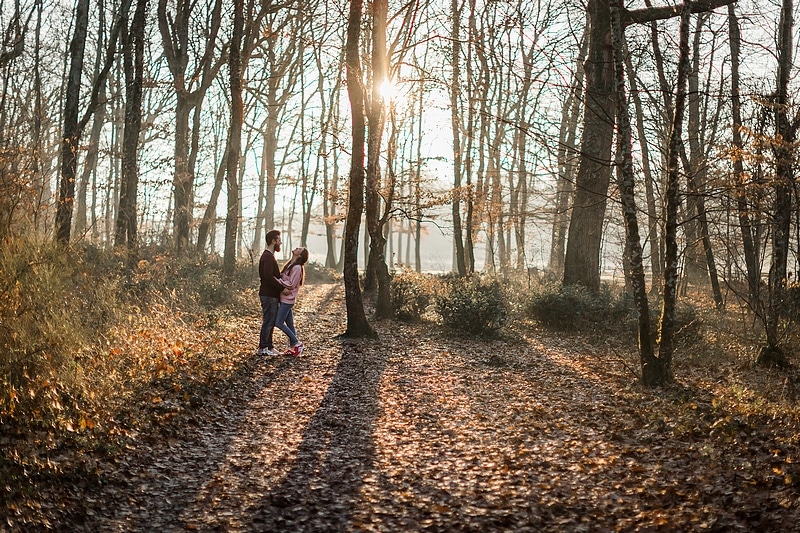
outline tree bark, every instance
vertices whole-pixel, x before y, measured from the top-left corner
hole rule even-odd
[[[465,276],[467,272],[461,215],[462,177],[463,156],[461,146],[461,120],[459,111],[461,107],[460,89],[461,85],[461,71],[460,67],[461,55],[461,46],[460,33],[463,2],[460,6],[458,0],[451,0],[451,15],[452,19],[451,36],[451,81],[449,89],[450,97],[451,125],[453,140],[453,200],[452,204],[453,230],[456,264],[455,269],[459,276]]]
[[[625,38],[620,19],[620,0],[613,0],[610,6],[611,12],[612,46],[614,52],[617,126],[617,154],[621,164],[616,170],[626,232],[626,245],[628,253],[630,280],[635,305],[638,315],[638,343],[643,383],[647,386],[661,385],[660,381],[651,379],[666,376],[661,369],[661,361],[655,357],[651,338],[650,317],[643,263],[643,254],[638,225],[634,185],[635,181],[633,166],[632,147],[632,131],[627,98],[625,90],[624,45]]]
[[[614,119],[612,56],[609,36],[610,28],[609,0],[589,0],[587,7],[590,18],[590,28],[589,51],[586,63],[586,107],[581,145],[582,154],[576,179],[576,191],[570,223],[563,280],[565,285],[581,285],[593,290],[598,290],[600,285],[600,256],[603,223],[612,163],[610,159]],[[621,14],[622,26],[674,17],[680,12],[676,7],[667,6],[628,11],[624,9]],[[691,12],[703,12],[731,3],[735,0],[701,0],[687,4]]]
[[[665,236],[666,247],[664,277],[663,300],[659,328],[659,359],[661,364],[647,369],[647,373],[642,380],[646,383],[660,384],[671,379],[671,362],[674,349],[675,319],[678,279],[678,251],[677,238],[679,195],[679,159],[684,110],[687,96],[686,87],[689,70],[689,29],[691,9],[688,0],[684,0],[681,16],[678,73],[674,111],[669,138],[667,170],[665,222]]]
[[[376,338],[377,334],[367,321],[363,303],[358,274],[358,239],[364,204],[364,157],[366,129],[364,84],[360,59],[360,34],[363,4],[363,0],[351,0],[348,20],[346,48],[346,77],[352,117],[352,152],[349,176],[349,189],[348,210],[345,228],[344,256],[344,274],[347,327],[342,337],[361,337]]]
[[[124,246],[128,248],[129,265],[133,263],[137,253],[138,238],[137,215],[138,169],[137,161],[142,119],[145,27],[147,7],[147,0],[137,0],[137,5],[127,36],[123,41],[123,49],[126,99],[125,108],[121,185],[115,237],[115,246]]]
[[[777,83],[774,108],[775,112],[776,132],[772,147],[775,156],[774,201],[772,221],[772,252],[769,276],[769,292],[765,325],[768,346],[758,357],[759,364],[783,366],[787,365],[786,356],[779,347],[780,339],[779,325],[783,314],[784,292],[787,281],[787,268],[792,209],[792,185],[794,180],[793,163],[793,144],[795,139],[796,125],[790,121],[788,114],[789,98],[788,92],[792,63],[793,0],[783,0],[778,39],[778,60]]]
[[[608,0],[590,0],[587,6],[590,16],[589,50],[585,65],[586,83],[584,125],[581,141],[582,154],[576,178],[575,194],[567,242],[563,281],[565,285],[581,285],[593,291],[600,290],[600,254],[603,222],[611,173],[611,144],[613,137],[614,116],[613,61],[610,43],[610,17]]]
[[[242,68],[243,60],[242,56],[244,25],[244,2],[240,0],[234,0],[233,13],[233,26],[229,57],[229,82],[231,101],[231,121],[228,144],[226,173],[227,193],[227,202],[225,239],[223,259],[223,276],[230,279],[235,272],[236,256],[236,240],[238,228],[239,196],[238,168],[241,150],[241,139],[243,123]]]
[[[744,145],[741,134],[742,125],[739,81],[740,47],[741,39],[735,5],[730,4],[728,8],[729,18],[729,39],[731,54],[731,109],[733,122],[732,127],[732,161],[735,183],[735,193],[738,219],[741,235],[748,287],[748,300],[752,309],[759,311],[760,275],[758,264],[758,257],[755,246],[755,231],[749,213],[747,186],[747,176],[744,171],[743,160]]]
[[[69,242],[70,237],[78,151],[81,131],[78,123],[80,91],[86,38],[88,30],[89,0],[78,0],[75,16],[75,27],[70,46],[70,68],[66,84],[63,125],[63,131],[61,145],[61,173],[56,216],[55,222],[56,240],[63,243]]]
[[[388,5],[387,0],[375,0],[372,4],[372,54],[371,77],[371,97],[367,105],[367,121],[368,125],[366,183],[366,204],[365,209],[367,229],[369,234],[369,253],[364,284],[364,292],[373,292],[378,288],[380,276],[388,277],[388,271],[385,260],[386,239],[379,223],[381,175],[380,159],[382,142],[386,119],[386,107],[382,93],[382,85],[388,81],[388,60],[386,46],[386,24]],[[384,318],[387,307],[376,301],[376,316]]]

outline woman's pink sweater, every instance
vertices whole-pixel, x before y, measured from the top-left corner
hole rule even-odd
[[[298,295],[302,278],[302,271],[303,269],[301,265],[292,265],[287,271],[281,275],[281,283],[285,288],[280,295],[280,303],[294,304]]]

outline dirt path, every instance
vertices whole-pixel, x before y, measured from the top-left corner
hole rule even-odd
[[[333,284],[308,287],[297,313],[298,330],[309,347],[303,357],[249,358],[244,379],[201,407],[195,424],[183,427],[172,439],[139,444],[107,473],[104,489],[85,501],[65,529],[76,531],[482,531],[749,530],[800,531],[798,485],[771,479],[770,450],[778,445],[762,434],[734,440],[706,431],[717,419],[698,429],[683,428],[682,412],[716,417],[702,390],[671,391],[665,401],[639,389],[622,367],[572,341],[532,334],[512,343],[445,338],[431,325],[378,324],[379,342],[339,342],[332,335],[344,330],[341,288]],[[258,328],[255,316],[252,331],[241,331],[243,348]]]

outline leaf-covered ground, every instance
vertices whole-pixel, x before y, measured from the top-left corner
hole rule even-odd
[[[448,337],[432,324],[377,323],[380,341],[339,341],[333,337],[345,329],[341,285],[307,286],[295,320],[308,349],[300,358],[253,356],[259,320],[257,310],[225,339],[242,354],[243,367],[235,379],[172,419],[168,430],[144,432],[125,449],[111,452],[92,465],[94,482],[80,488],[65,510],[35,528],[75,531],[680,531],[800,531],[800,460],[798,422],[791,409],[781,416],[742,406],[759,399],[739,379],[741,373],[762,372],[768,381],[794,387],[785,377],[736,365],[679,369],[676,386],[653,391],[640,388],[629,369],[636,361],[580,340],[524,327],[503,341]],[[38,512],[47,517],[47,504]]]

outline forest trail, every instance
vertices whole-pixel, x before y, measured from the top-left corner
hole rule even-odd
[[[505,342],[446,337],[432,324],[377,323],[380,341],[340,341],[333,338],[346,326],[341,285],[308,285],[295,313],[298,331],[308,348],[300,358],[248,356],[240,379],[197,408],[198,413],[169,438],[143,441],[119,458],[104,476],[103,488],[84,499],[61,529],[72,531],[670,531],[745,530],[800,531],[799,484],[784,470],[798,461],[797,450],[785,449],[779,438],[750,426],[743,431],[713,405],[705,391],[676,387],[657,393],[641,389],[625,366],[573,339],[536,331]],[[250,329],[235,332],[242,351],[255,351],[259,312],[254,308]],[[283,348],[286,338],[276,331],[276,345]]]

